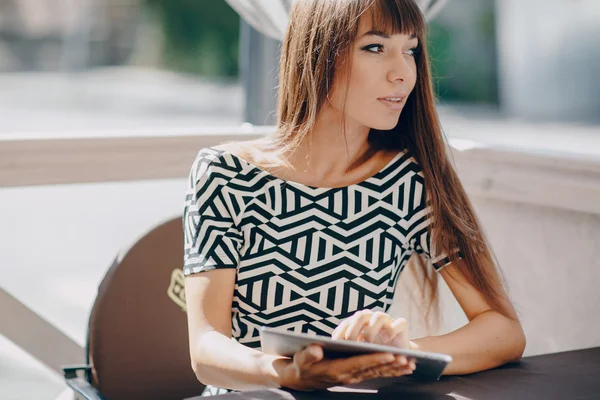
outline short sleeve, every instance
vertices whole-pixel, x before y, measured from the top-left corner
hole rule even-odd
[[[188,275],[220,268],[238,268],[243,237],[236,223],[236,218],[227,200],[229,193],[228,185],[232,178],[232,171],[219,162],[219,153],[214,149],[200,151],[190,171],[185,200],[183,218],[184,242],[184,275]]]
[[[415,244],[415,251],[430,260],[435,270],[439,271],[444,267],[451,263],[450,257],[435,245],[432,241],[432,234],[429,230],[427,224],[424,229],[423,229],[417,234]],[[459,259],[462,258],[462,254],[459,248],[454,248],[450,254],[452,256],[457,254]]]
[[[430,228],[433,221],[433,215],[431,201],[424,189],[424,177],[421,168],[418,167],[419,172],[415,177],[415,185],[419,184],[422,190],[415,191],[415,212],[411,216],[412,229],[409,234],[410,240],[410,248],[430,261],[436,271],[440,271],[442,268],[451,263],[450,256],[458,255],[458,258],[464,258],[459,248],[454,248],[449,255],[442,251],[441,246],[437,246],[432,239],[435,235],[435,229]]]

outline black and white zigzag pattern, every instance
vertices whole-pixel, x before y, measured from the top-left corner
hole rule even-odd
[[[188,275],[218,268],[237,268],[237,278],[232,307],[232,336],[241,343],[255,348],[260,346],[257,327],[268,326],[329,336],[342,320],[365,308],[387,311],[391,304],[398,277],[413,252],[418,251],[430,257],[436,253],[431,251],[427,229],[430,211],[426,203],[422,173],[418,164],[407,152],[401,152],[380,172],[360,183],[342,188],[317,188],[282,180],[228,152],[208,148],[200,151],[191,171],[184,212],[185,254],[184,274]],[[441,254],[432,260],[436,268],[443,265],[447,257]]]

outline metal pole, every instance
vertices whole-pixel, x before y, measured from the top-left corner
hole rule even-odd
[[[58,374],[62,374],[61,366],[68,364],[81,364],[85,358],[84,348],[56,327],[1,288],[0,289],[0,328],[0,333],[15,344],[30,354]]]
[[[244,120],[254,125],[274,125],[276,121],[275,113],[278,76],[278,65],[280,42],[276,40],[268,38],[257,31],[241,18],[240,35],[240,70],[245,92],[245,107]]]

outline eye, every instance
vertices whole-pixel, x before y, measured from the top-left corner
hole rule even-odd
[[[405,52],[405,54],[409,55],[414,57],[417,53],[418,51],[418,47],[413,47]]]
[[[366,51],[374,53],[381,53],[383,50],[383,45],[381,44],[371,44],[364,47],[363,48],[364,51]]]

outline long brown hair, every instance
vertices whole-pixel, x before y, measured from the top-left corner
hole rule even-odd
[[[430,236],[435,248],[451,256],[456,248],[461,250],[462,262],[455,263],[468,282],[480,291],[492,308],[511,318],[515,318],[508,304],[502,277],[472,206],[448,157],[446,142],[437,115],[426,45],[426,24],[423,14],[414,0],[297,0],[291,12],[289,25],[282,44],[279,73],[279,84],[277,114],[277,131],[272,141],[278,149],[293,150],[305,139],[313,127],[319,111],[326,101],[331,90],[339,59],[348,60],[349,47],[357,35],[359,17],[371,14],[373,27],[391,34],[400,33],[417,35],[420,47],[416,54],[417,81],[395,128],[389,131],[370,130],[369,140],[373,146],[390,149],[407,149],[422,168],[427,196],[431,212]],[[425,315],[438,310],[437,274],[422,257],[418,257],[417,272],[422,283],[421,294],[430,301]],[[457,256],[453,255],[449,259],[456,262]]]

